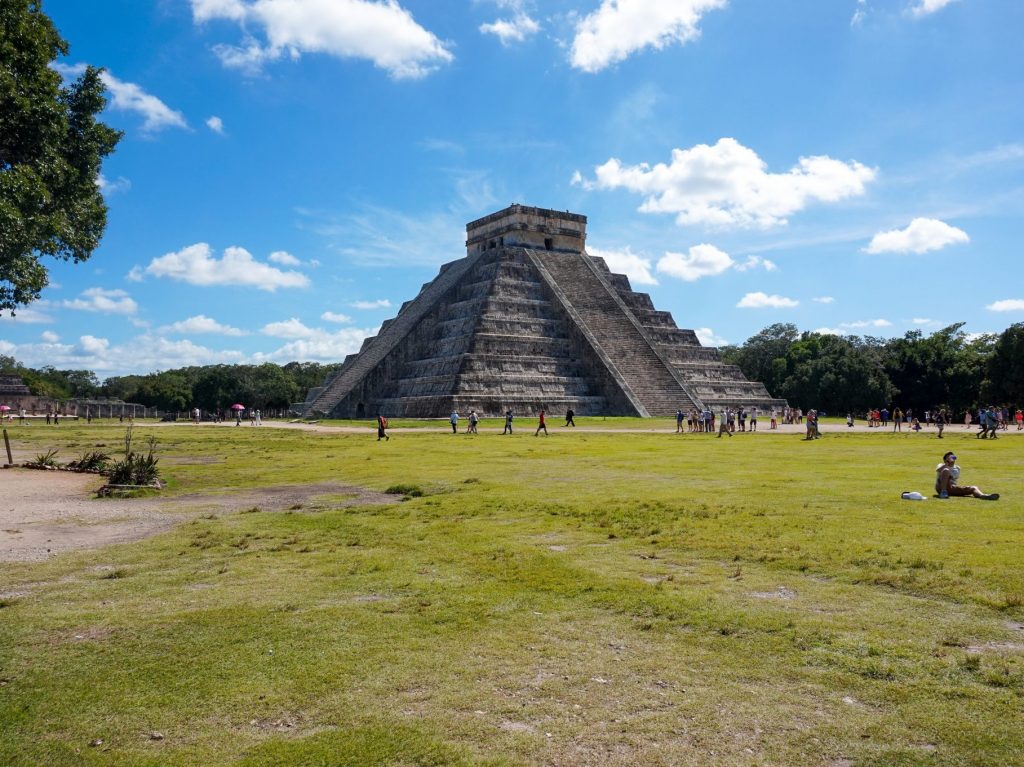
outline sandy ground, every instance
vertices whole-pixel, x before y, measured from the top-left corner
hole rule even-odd
[[[192,494],[173,498],[97,499],[94,492],[103,484],[104,478],[94,475],[20,469],[0,470],[0,562],[40,561],[69,550],[98,548],[108,545],[135,541],[168,529],[198,513],[237,511],[257,506],[266,511],[289,509],[323,495],[344,496],[342,500],[332,499],[331,507],[398,502],[398,497],[334,483],[273,487],[216,494]]]

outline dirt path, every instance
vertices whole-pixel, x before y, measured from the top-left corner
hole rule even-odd
[[[0,470],[0,562],[41,561],[70,550],[99,548],[107,545],[136,541],[170,528],[197,513],[214,511],[225,512],[237,511],[257,506],[266,511],[294,508],[322,496],[332,496],[331,507],[397,502],[397,497],[337,483],[324,483],[238,490],[223,493],[193,494],[168,498],[121,499],[96,499],[95,492],[104,479],[95,475],[15,469]]]

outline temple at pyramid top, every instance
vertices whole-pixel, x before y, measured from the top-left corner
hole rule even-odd
[[[768,408],[785,406],[785,401],[772,398],[762,384],[748,381],[737,367],[723,363],[717,349],[702,346],[692,330],[678,329],[670,313],[656,310],[648,294],[634,292],[626,276],[611,273],[604,261],[585,253],[586,216],[516,204],[467,224],[466,257],[449,263],[368,340],[320,387],[314,388],[295,409],[305,414],[349,418],[374,417],[378,412],[390,417],[441,417],[455,410],[496,417],[508,411],[527,416],[541,409],[557,414],[571,408],[578,414],[659,416],[724,405]]]

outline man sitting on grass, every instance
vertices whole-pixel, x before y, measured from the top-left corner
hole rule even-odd
[[[936,467],[937,478],[935,488],[939,498],[960,497],[972,496],[984,500],[998,500],[1000,496],[996,493],[988,494],[984,493],[976,486],[959,486],[957,482],[960,472],[960,467],[956,465],[957,456],[952,452],[946,452],[943,457],[943,462]]]

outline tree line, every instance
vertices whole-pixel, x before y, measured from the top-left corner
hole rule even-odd
[[[814,408],[835,414],[850,412],[858,415],[872,408],[897,406],[919,412],[945,406],[956,414],[985,405],[1024,406],[1024,322],[1012,325],[1000,334],[972,336],[963,331],[963,322],[950,325],[927,336],[916,330],[892,339],[800,332],[795,325],[779,323],[765,328],[741,345],[722,347],[723,360],[738,366],[749,379],[761,381],[774,396],[787,399],[793,407]]]
[[[893,339],[802,332],[793,324],[773,324],[738,346],[722,347],[723,360],[738,366],[749,379],[763,382],[773,396],[785,398],[794,406],[840,414],[896,405],[919,412],[942,406],[956,414],[983,405],[1024,406],[1024,323],[1014,324],[998,335],[968,336],[960,322],[927,335],[915,330]],[[341,365],[293,361],[285,364],[195,366],[147,374],[110,377],[101,383],[92,371],[25,367],[12,357],[0,355],[0,374],[18,374],[34,394],[64,400],[75,398],[112,398],[169,411],[183,411],[197,406],[206,411],[225,409],[236,403],[265,410],[282,409],[304,398],[309,389],[320,384]]]
[[[224,410],[236,403],[264,410],[279,410],[304,399],[309,388],[322,385],[326,377],[338,369],[341,364],[323,364],[312,362],[290,362],[284,365],[269,363],[258,365],[221,365],[195,366],[141,375],[114,376],[100,382],[94,372],[86,370],[58,370],[51,366],[35,369],[24,366],[12,357],[0,355],[0,375],[19,375],[33,394],[62,400],[77,399],[116,399],[174,412],[198,407],[206,411]]]

